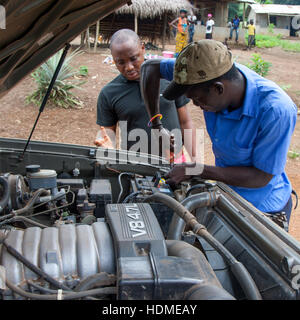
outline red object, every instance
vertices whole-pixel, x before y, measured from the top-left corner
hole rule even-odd
[[[184,154],[182,152],[180,156],[175,158],[174,163],[177,164],[184,163],[186,162],[186,158]]]

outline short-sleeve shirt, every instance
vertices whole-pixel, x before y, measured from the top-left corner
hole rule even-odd
[[[250,36],[251,35],[255,35],[255,26],[250,24],[249,26],[248,24],[248,35]]]
[[[236,18],[238,19],[234,19],[233,21],[233,25],[235,29],[239,28],[240,20],[241,19]]]
[[[212,33],[212,30],[215,23],[214,24],[214,20],[210,19],[211,20],[207,20],[206,25],[206,33],[208,34]]]
[[[148,151],[150,154],[151,148],[151,130],[147,125],[149,121],[149,117],[142,97],[140,91],[139,81],[129,81],[121,74],[113,80],[105,86],[104,86],[99,95],[97,105],[97,124],[101,126],[108,127],[114,126],[120,121],[127,121],[127,132],[122,132],[122,126],[121,129],[121,149],[128,149],[138,141],[128,141],[128,135],[132,130],[141,128],[145,130],[148,136]],[[160,111],[163,116],[162,121],[163,126],[170,131],[174,129],[180,129],[180,124],[177,111],[180,108],[186,105],[189,101],[185,96],[181,97],[175,101],[169,101],[161,96],[160,99]],[[162,93],[170,82],[161,78],[160,85],[160,92]]]
[[[230,186],[239,194],[263,212],[276,212],[282,210],[290,197],[292,188],[285,171],[286,158],[292,134],[294,130],[297,118],[297,108],[289,96],[277,85],[273,82],[260,76],[245,66],[236,63],[235,64],[246,80],[246,89],[244,101],[241,107],[230,112],[226,109],[217,113],[204,111],[206,127],[212,143],[216,166],[223,167],[254,167],[274,176],[266,186],[259,188],[249,188]],[[173,74],[175,59],[163,59],[160,65],[161,76],[171,81]]]

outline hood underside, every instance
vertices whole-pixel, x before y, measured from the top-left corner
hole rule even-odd
[[[3,95],[29,73],[72,40],[89,26],[108,15],[130,1],[127,0],[35,0],[5,0],[0,2],[0,20],[1,24],[0,31],[0,97]]]

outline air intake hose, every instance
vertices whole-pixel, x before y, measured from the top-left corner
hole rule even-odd
[[[0,215],[1,213],[7,205],[9,200],[10,194],[8,182],[5,178],[1,176],[0,179],[0,185],[1,185],[3,189],[3,193],[2,198],[0,201]]]
[[[243,264],[236,260],[234,256],[215,238],[208,232],[204,225],[200,224],[195,217],[195,216],[180,203],[176,200],[169,196],[165,194],[157,192],[150,196],[145,199],[146,202],[155,201],[161,202],[169,207],[183,219],[188,227],[198,236],[201,237],[209,243],[227,262],[230,266],[232,272],[239,283],[245,294],[248,300],[260,300],[262,299],[259,291],[253,279]]]

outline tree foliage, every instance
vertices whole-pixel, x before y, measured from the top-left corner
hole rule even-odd
[[[273,3],[276,4],[280,4],[295,5],[300,5],[300,0],[273,0]]]
[[[258,2],[264,4],[278,4],[295,5],[300,5],[300,0],[255,0]]]
[[[239,3],[229,3],[229,7],[228,16],[229,20],[233,19],[235,16],[236,15],[241,18],[243,15],[243,5]]]

